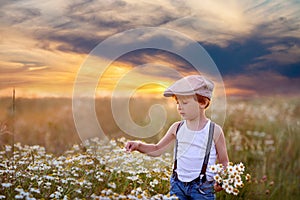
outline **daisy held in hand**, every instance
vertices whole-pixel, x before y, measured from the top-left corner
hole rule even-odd
[[[250,174],[244,174],[245,170],[245,165],[241,162],[239,163],[234,165],[233,163],[229,162],[229,166],[225,167],[221,164],[218,164],[210,166],[210,170],[215,173],[214,180],[224,189],[226,193],[236,195],[240,194],[239,193],[239,189],[244,187],[244,181],[248,181],[249,182],[251,178]]]

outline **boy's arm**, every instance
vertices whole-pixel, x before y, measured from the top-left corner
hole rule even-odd
[[[226,144],[225,137],[223,131],[221,127],[217,125],[215,131],[215,135],[214,140],[217,153],[218,157],[218,162],[222,164],[223,166],[227,166],[229,161],[228,157]]]
[[[128,142],[126,145],[126,150],[130,152],[135,150],[153,157],[160,156],[167,148],[176,138],[176,131],[177,127],[180,122],[175,122],[169,129],[163,138],[156,144],[150,144],[132,141]]]
[[[227,166],[229,161],[227,151],[226,143],[223,131],[221,127],[217,125],[214,134],[214,140],[217,153],[218,157],[218,162],[222,164],[222,165],[226,167]],[[215,182],[214,187],[215,192],[219,192],[219,191],[223,190],[222,186]]]

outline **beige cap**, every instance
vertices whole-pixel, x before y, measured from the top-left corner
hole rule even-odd
[[[213,90],[214,88],[214,83],[201,75],[191,75],[180,79],[179,80],[175,82],[164,91],[164,96],[166,97],[170,97],[174,95],[193,95],[198,94],[206,97],[210,99],[211,99]]]

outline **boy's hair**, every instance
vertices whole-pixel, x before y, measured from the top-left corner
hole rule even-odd
[[[194,97],[197,102],[198,100],[198,103],[202,104],[206,104],[205,107],[206,109],[210,104],[210,99],[207,97],[197,94],[194,96]]]
[[[194,100],[201,104],[206,104],[205,106],[205,110],[210,104],[210,99],[207,97],[197,94],[196,94],[192,97],[194,97]],[[176,95],[173,95],[173,97],[177,102],[177,98]]]

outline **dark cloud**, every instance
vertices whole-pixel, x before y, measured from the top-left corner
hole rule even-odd
[[[273,71],[277,71],[278,73],[283,75],[284,76],[291,78],[299,78],[300,76],[300,62],[297,63],[284,66],[275,66]]]
[[[279,14],[279,16],[271,21],[265,22],[263,22],[256,26],[255,30],[255,34],[260,34],[265,36],[269,35],[280,37],[283,35],[289,35],[286,33],[290,33],[294,31],[295,31],[299,32],[300,28],[300,24],[298,23],[299,19],[299,18],[294,16],[288,17],[284,16],[286,15],[280,16]]]
[[[300,95],[300,87],[299,89],[300,81],[300,77],[294,78],[289,78],[273,72],[269,71],[262,72],[255,72],[247,74],[234,75],[230,76],[225,76],[224,79],[226,88],[231,89],[237,89],[246,93],[244,94],[250,95],[248,94],[261,96],[276,95]]]
[[[61,43],[57,48],[57,50],[70,52],[71,51],[78,53],[88,53],[97,45],[102,41],[116,33],[125,31],[140,26],[159,26],[177,18],[176,15],[164,8],[158,5],[150,4],[148,8],[141,5],[129,4],[124,1],[103,1],[102,3],[86,0],[88,1],[75,1],[68,5],[61,19],[53,19],[51,23],[46,25],[54,24],[51,27],[40,30],[36,30],[32,35],[43,44],[39,44],[40,47],[48,48],[48,43],[53,41]],[[140,15],[143,9],[151,11],[143,13],[143,16]],[[134,10],[139,10],[139,13],[131,12]]]
[[[115,62],[125,63],[133,67],[143,67],[143,65],[148,64],[160,65],[170,67],[177,70],[181,73],[185,73],[189,72],[190,73],[195,70],[191,64],[183,58],[178,55],[176,55],[173,53],[162,50],[147,48],[149,49],[145,49],[133,51],[125,54],[118,58]]]
[[[13,25],[22,23],[28,21],[32,20],[37,17],[41,16],[41,13],[39,9],[33,8],[16,7],[13,9],[2,9],[0,16],[1,20],[3,20],[2,23],[5,23],[9,25]]]
[[[244,44],[234,41],[230,42],[228,46],[222,47],[215,45],[203,45],[210,55],[216,64],[222,75],[231,75],[243,73],[247,70],[247,65],[254,62],[257,57],[267,54],[269,52],[262,43],[254,39],[250,39],[242,43]]]
[[[14,4],[19,1],[17,0],[13,1],[9,0],[0,0],[0,9],[2,9],[6,7],[8,5]],[[1,13],[0,15],[1,17]]]
[[[291,37],[283,38],[267,37],[269,38],[255,36],[251,38],[243,38],[243,41],[239,40],[230,42],[228,46],[222,47],[215,45],[203,45],[208,52],[211,56],[220,70],[221,74],[226,75],[233,75],[247,73],[254,71],[273,71],[282,75],[289,77],[300,77],[299,69],[300,61],[298,57],[297,52],[300,48],[297,44],[300,44],[300,39]],[[291,48],[296,48],[296,54],[290,51]],[[280,46],[285,47],[276,51],[276,46]],[[267,43],[266,40],[270,40]]]
[[[300,91],[299,87],[300,83],[300,60],[299,56],[300,50],[300,39],[297,37],[286,36],[286,37],[275,35],[266,36],[264,33],[270,26],[260,27],[251,35],[243,38],[236,38],[236,40],[229,42],[228,46],[224,47],[213,45],[203,45],[210,55],[216,64],[223,77],[227,89],[236,89],[242,95],[250,96],[255,95],[263,96],[266,95],[299,95]]]
[[[76,34],[71,33],[73,34],[58,34],[48,35],[45,39],[52,41],[58,42],[61,44],[56,48],[61,51],[77,53],[83,54],[87,54],[104,38],[100,38],[96,36],[92,36],[88,37],[84,35]]]
[[[75,2],[69,5],[65,15],[71,18],[74,23],[87,23],[93,26],[95,30],[113,29],[118,32],[119,32],[140,26],[159,26],[168,22],[174,20],[179,17],[167,8],[160,5],[153,4],[149,3],[130,2],[120,1],[122,0],[114,1],[104,1],[98,2],[86,0],[86,1]]]

